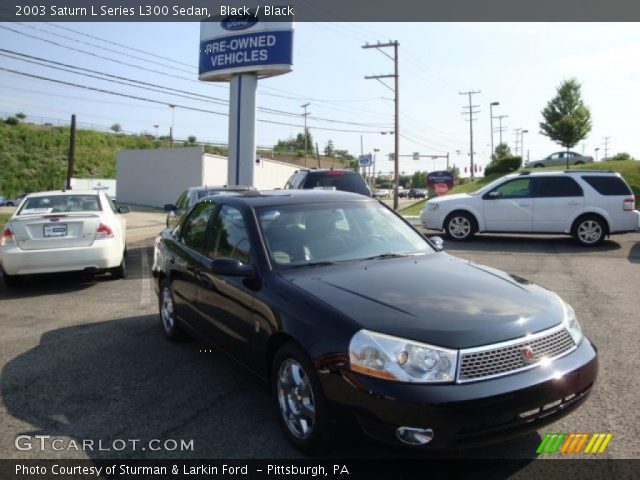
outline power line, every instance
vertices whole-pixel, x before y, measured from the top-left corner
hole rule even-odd
[[[174,105],[178,108],[229,117],[227,113],[214,111],[185,105],[173,104],[164,101],[151,99],[144,97],[117,92],[112,91],[100,88],[83,85],[33,74],[3,67],[0,67],[0,70],[31,78],[38,79],[74,87],[133,99],[167,106]],[[380,133],[377,131],[349,130],[324,127],[313,127],[317,130],[334,131],[350,133]],[[292,124],[262,119],[258,119],[257,121],[264,123],[302,128],[302,125]]]

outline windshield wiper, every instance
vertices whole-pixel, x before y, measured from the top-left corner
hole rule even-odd
[[[395,258],[411,256],[411,254],[392,252],[387,252],[389,253],[385,253],[369,257],[364,258],[361,260],[373,260],[380,259]]]
[[[335,263],[336,262],[326,261],[319,261],[315,262],[312,262],[286,267],[288,269],[294,269],[304,267],[312,267],[321,266],[334,265]]]

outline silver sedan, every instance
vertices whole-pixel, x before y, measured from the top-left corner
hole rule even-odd
[[[544,159],[529,161],[524,164],[524,168],[530,168],[556,166],[561,166],[566,165],[568,160],[569,165],[578,165],[590,163],[593,163],[593,157],[579,154],[575,152],[567,151],[553,153]]]

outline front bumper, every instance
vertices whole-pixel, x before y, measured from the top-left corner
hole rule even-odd
[[[122,261],[123,251],[120,241],[115,238],[95,240],[91,246],[34,250],[23,250],[15,245],[0,247],[0,262],[4,271],[10,275],[20,275],[80,271],[88,269],[95,269],[99,270],[117,267]]]
[[[568,414],[586,400],[596,379],[598,368],[597,353],[592,344],[585,338],[575,351],[554,361],[549,365],[489,380],[458,384],[438,385],[410,384],[387,381],[365,376],[347,370],[321,376],[326,396],[339,414],[353,414],[361,429],[368,435],[384,442],[400,444],[394,431],[401,426],[433,429],[434,439],[425,448],[472,446],[500,441],[536,430]],[[528,416],[520,417],[526,412]]]
[[[421,224],[423,228],[431,230],[436,230],[441,231],[443,228],[443,219],[440,211],[427,211],[423,210],[420,216]]]

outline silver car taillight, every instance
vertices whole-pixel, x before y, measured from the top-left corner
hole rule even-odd
[[[14,233],[10,226],[6,226],[1,235],[0,236],[0,246],[11,245],[15,244],[16,243]]]
[[[630,211],[635,210],[635,196],[630,197],[632,198],[628,198],[624,199],[623,204],[623,210],[626,211]]]

